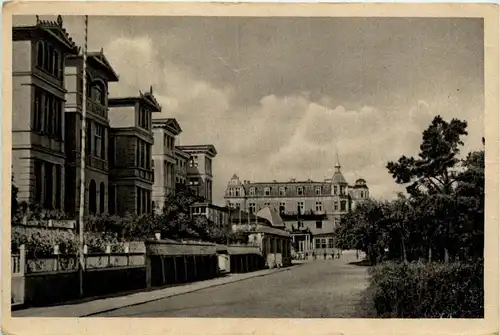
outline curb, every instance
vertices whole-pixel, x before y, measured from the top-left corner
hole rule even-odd
[[[242,281],[255,278],[261,277],[277,273],[290,270],[290,265],[289,267],[281,268],[275,271],[267,273],[263,273],[258,275],[238,279],[209,286],[203,287],[180,293],[176,293],[169,295],[145,301],[129,304],[122,306],[104,309],[97,312],[94,312],[77,316],[75,317],[87,317],[96,316],[100,314],[116,310],[123,308],[136,306],[176,296],[180,296],[182,295],[200,291],[206,289],[225,285]],[[295,264],[295,266],[299,266],[302,264]]]

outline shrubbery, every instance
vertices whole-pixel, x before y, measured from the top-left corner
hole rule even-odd
[[[473,264],[455,263],[444,264],[434,263],[425,264],[420,262],[410,263],[398,263],[390,262],[379,265],[371,269],[371,284],[373,291],[373,302],[378,315],[382,317],[429,318],[482,318],[484,313],[483,262],[479,261]]]

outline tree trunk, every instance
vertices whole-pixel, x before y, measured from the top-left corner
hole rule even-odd
[[[445,264],[448,264],[449,262],[449,252],[447,247],[445,247],[444,250],[444,260]]]
[[[432,261],[432,246],[433,245],[429,244],[428,253],[428,263],[431,263]]]

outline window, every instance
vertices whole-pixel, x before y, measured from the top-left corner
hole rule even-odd
[[[35,185],[35,202],[39,204],[41,203],[42,197],[43,180],[42,171],[42,162],[35,159],[34,164]]]
[[[343,199],[340,203],[340,210],[343,212],[347,210],[346,205],[346,201],[344,200]]]
[[[285,204],[284,202],[280,202],[279,205],[279,213],[284,213],[285,211]]]
[[[32,130],[56,139],[62,139],[62,100],[51,94],[39,88],[35,88],[35,94],[33,106],[33,111]]]
[[[92,122],[89,120],[87,120],[86,125],[86,144],[85,142],[86,147],[85,149],[86,155],[90,155],[92,152],[92,131],[91,133],[92,126]]]
[[[96,102],[104,106],[105,104],[104,94],[104,90],[102,86],[99,82],[95,82],[92,84],[91,91],[91,97],[92,101]]]
[[[301,196],[302,194],[303,196],[304,192],[303,187],[298,187],[297,190],[297,195]]]
[[[110,147],[109,150],[109,159],[111,166],[117,165],[116,164],[116,138],[114,137],[113,136],[109,142]]]
[[[316,221],[316,229],[321,229],[323,228],[322,221]]]
[[[316,187],[315,192],[316,195],[321,195],[321,187]]]
[[[265,208],[266,207],[270,207],[270,203],[269,202],[265,202],[267,203],[264,203]]]
[[[333,238],[329,238],[328,241],[328,248],[333,249],[334,247],[334,240]]]
[[[279,195],[281,196],[285,196],[286,192],[285,187],[280,187],[279,190]]]
[[[235,192],[236,197],[239,197],[240,195],[240,190],[241,189],[237,188],[236,187]]]
[[[103,213],[105,212],[105,186],[103,182],[101,182],[100,185],[99,197],[100,199],[100,212]]]
[[[249,191],[250,196],[255,196],[255,187],[251,187]]]
[[[336,201],[334,201],[334,211],[338,211],[339,209],[339,203]]]
[[[91,180],[89,186],[88,201],[89,199],[89,210],[91,214],[95,214],[97,210],[97,193],[96,184],[94,180]]]
[[[104,131],[104,127],[98,124],[95,125],[94,142],[94,156],[101,158],[104,158],[105,152],[104,153],[105,148]]]
[[[196,163],[196,158],[194,157],[192,157],[189,162],[189,166],[192,167],[197,167],[198,165],[197,161]]]
[[[256,204],[254,203],[249,203],[249,207],[248,209],[249,213],[255,213],[256,209]]]
[[[56,184],[55,189],[56,195],[55,204],[55,208],[58,209],[62,209],[61,206],[62,188],[61,184],[62,180],[61,165],[55,165],[55,173],[56,181],[55,179]]]
[[[340,191],[339,189],[339,191],[340,195],[344,195],[345,194],[345,190],[344,186],[339,186]]]
[[[140,107],[139,110],[139,123],[138,121],[139,127],[140,127],[144,129],[149,130],[149,125],[150,111],[143,107]]]
[[[264,191],[264,195],[267,196],[271,195],[270,194],[270,187],[265,187]]]
[[[235,207],[239,209],[240,208],[240,204],[238,202],[237,204],[236,202]]]
[[[340,217],[335,217],[334,219],[334,223],[335,225],[339,225],[341,221]]]
[[[364,192],[362,191],[360,191],[360,198],[364,198]]]
[[[323,207],[321,202],[316,202],[316,211],[319,212],[323,211]]]
[[[298,228],[303,228],[304,226],[304,225],[303,221],[298,221]]]
[[[304,212],[304,202],[298,202],[298,211],[299,213],[297,214],[303,214]]]
[[[321,238],[321,248],[325,249],[326,247],[326,238]]]
[[[334,194],[335,195],[339,194],[338,193],[338,190],[337,185],[335,185],[333,186]]]
[[[39,41],[37,44],[37,61],[36,63],[39,68],[59,79],[63,78],[62,77],[62,58],[57,50],[55,50],[53,46],[49,44],[44,41]]]
[[[315,249],[320,249],[321,247],[321,242],[319,238],[315,238]]]

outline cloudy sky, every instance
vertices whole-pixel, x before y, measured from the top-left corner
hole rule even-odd
[[[481,19],[320,18],[265,18],[121,17],[94,17],[89,17],[89,50],[102,49],[120,77],[120,82],[110,87],[111,96],[133,95],[153,87],[155,95],[163,107],[163,117],[175,117],[182,127],[181,144],[214,144],[219,153],[214,162],[214,200],[221,203],[226,184],[233,173],[251,181],[287,180],[291,178],[321,180],[331,177],[337,151],[346,179],[351,182],[360,177],[366,178],[374,197],[392,197],[401,187],[395,184],[385,168],[387,161],[397,159],[401,154],[412,155],[418,152],[422,132],[437,113],[446,119],[459,118],[469,122],[469,133],[464,151],[480,148],[484,125],[483,24]],[[64,25],[79,45],[83,42],[83,17],[64,17]],[[29,18],[17,18],[16,23],[26,22]]]

